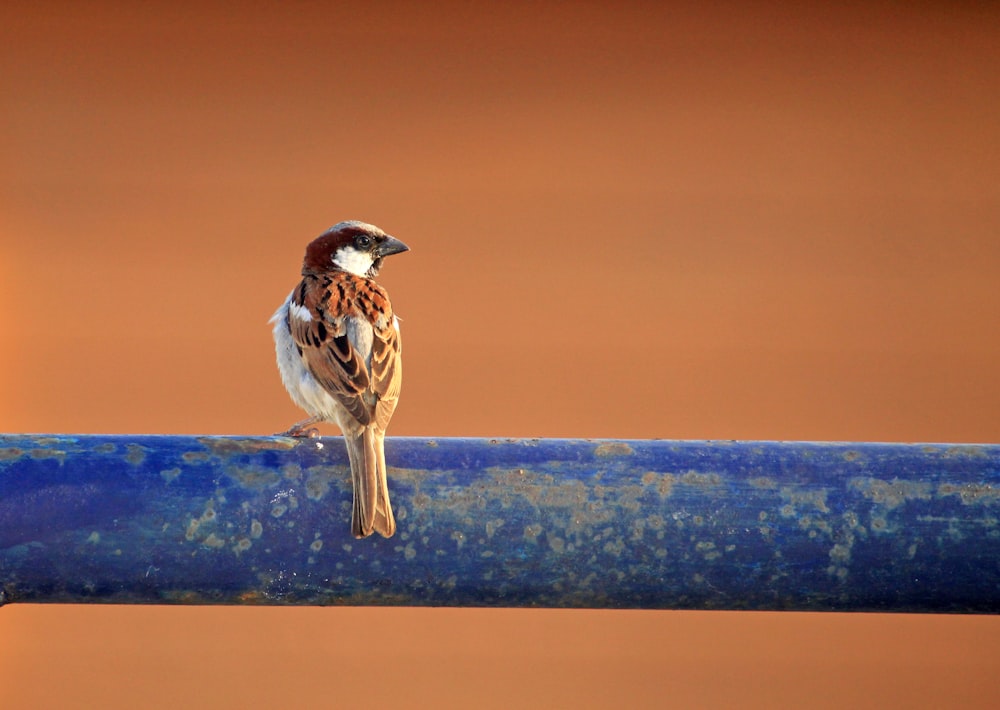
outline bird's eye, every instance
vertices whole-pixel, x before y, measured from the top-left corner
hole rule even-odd
[[[366,235],[358,235],[355,239],[355,246],[360,249],[368,249],[371,245],[371,238]]]

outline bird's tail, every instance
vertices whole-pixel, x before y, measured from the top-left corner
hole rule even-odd
[[[354,491],[352,521],[352,534],[357,538],[367,537],[375,531],[387,538],[395,533],[396,526],[388,492],[384,451],[384,433],[378,432],[374,426],[368,426],[359,434],[346,437],[352,473]]]

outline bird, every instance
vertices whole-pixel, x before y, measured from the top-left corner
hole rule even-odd
[[[337,223],[307,245],[301,271],[302,279],[271,318],[277,362],[282,381],[294,403],[311,415],[279,435],[299,437],[318,435],[312,425],[329,420],[338,424],[346,442],[353,482],[352,535],[362,539],[376,532],[388,539],[397,529],[387,486],[384,440],[387,426],[397,406],[402,378],[400,326],[387,293],[374,279],[387,256],[409,251],[408,245],[371,224],[353,220]]]

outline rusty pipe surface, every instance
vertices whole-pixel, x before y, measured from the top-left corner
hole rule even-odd
[[[394,538],[354,540],[349,531],[351,492],[345,448],[339,437],[305,440],[278,437],[1,435],[0,440],[0,595],[4,602],[67,602],[810,610],[996,613],[1000,607],[1000,446],[987,445],[611,440],[394,438],[386,442],[391,492],[400,528]]]

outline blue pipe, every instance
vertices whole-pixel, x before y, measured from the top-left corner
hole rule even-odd
[[[399,526],[396,537],[355,540],[350,536],[350,480],[341,439],[299,440],[277,437],[0,435],[0,602],[63,602],[809,610],[997,613],[1000,609],[1000,449],[998,445],[394,438],[386,442],[391,491]]]

